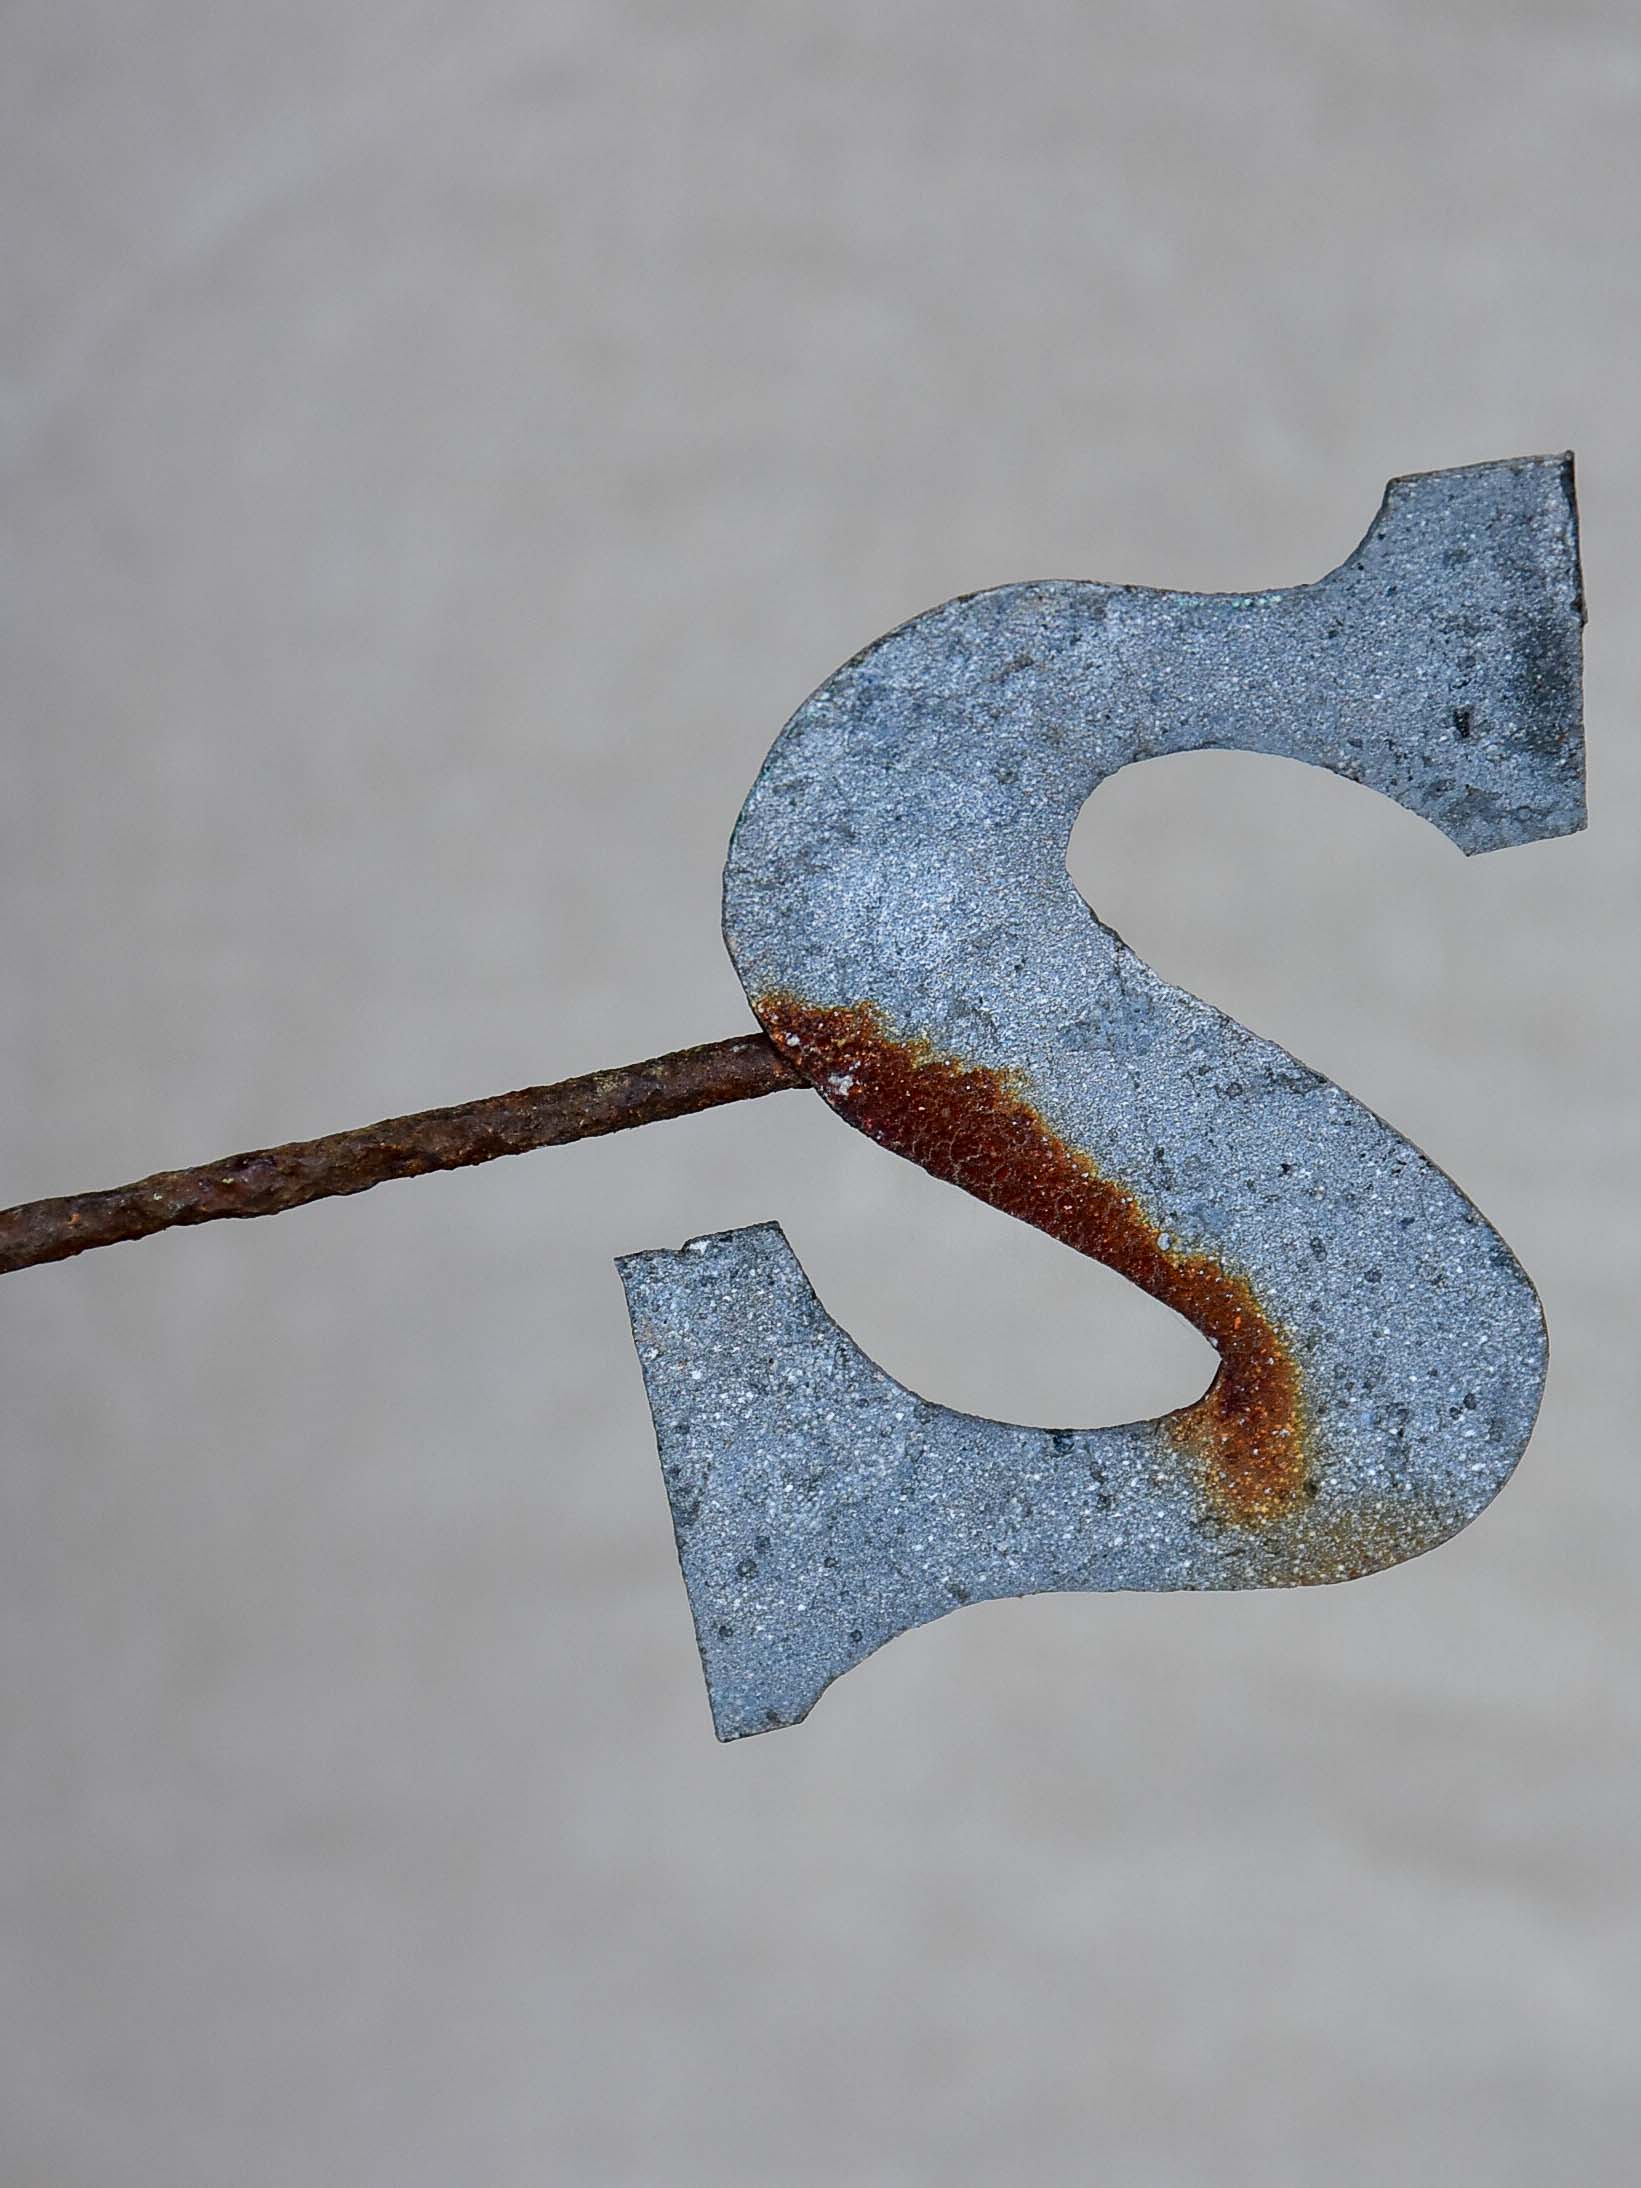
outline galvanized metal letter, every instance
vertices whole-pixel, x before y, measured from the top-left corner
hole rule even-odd
[[[739,818],[725,874],[725,937],[758,1017],[841,1116],[934,1173],[1110,1264],[1194,1320],[1221,1352],[1215,1385],[1195,1406],[1127,1427],[1048,1432],[974,1418],[913,1395],[876,1367],[826,1315],[778,1228],[764,1225],[621,1262],[718,1733],[725,1739],[800,1720],[830,1681],[897,1633],[974,1599],[1055,1589],[1239,1588],[1348,1579],[1427,1550],[1469,1522],[1509,1476],[1534,1424],[1547,1355],[1538,1298],[1508,1248],[1446,1176],[1346,1092],[1150,970],[1086,909],[1067,876],[1064,853],[1081,804],[1118,767],[1159,754],[1225,746],[1301,759],[1384,792],[1473,852],[1565,833],[1583,825],[1579,567],[1570,458],[1545,457],[1397,480],[1357,552],[1318,584],[1249,595],[1197,596],[1075,582],[1021,584],[949,602],[881,639],[823,684],[779,736]]]

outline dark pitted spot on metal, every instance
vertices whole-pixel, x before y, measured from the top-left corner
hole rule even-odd
[[[1102,1175],[1091,1158],[1056,1136],[1030,1101],[1023,1074],[977,1067],[940,1053],[925,1039],[895,1040],[873,1004],[818,1008],[788,994],[756,997],[756,1012],[783,1052],[873,1141],[1112,1268],[1192,1322],[1220,1353],[1221,1368],[1204,1399],[1166,1418],[1168,1431],[1202,1466],[1205,1503],[1227,1523],[1257,1528],[1295,1507],[1310,1477],[1300,1378],[1286,1335],[1262,1308],[1248,1279],[1202,1255],[1175,1250],[1134,1193]]]

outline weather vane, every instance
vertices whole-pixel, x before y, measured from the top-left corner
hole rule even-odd
[[[827,1314],[774,1222],[620,1261],[717,1732],[726,1739],[798,1722],[832,1680],[897,1634],[973,1600],[1054,1590],[1256,1588],[1349,1580],[1429,1550],[1471,1521],[1514,1470],[1539,1408],[1548,1348],[1538,1295],[1504,1241],[1447,1176],[1345,1090],[1154,972],[1086,907],[1065,870],[1070,831],[1085,800],[1117,768],[1166,753],[1227,748],[1299,759],[1383,792],[1473,853],[1563,835],[1584,825],[1580,572],[1571,456],[1488,463],[1393,481],[1362,545],[1318,583],[1251,594],[1199,595],[1077,581],[1022,583],[959,598],[912,620],[849,660],[800,709],[777,738],[736,823],[725,872],[723,933],[762,1031],[620,1069],[0,1212],[0,1270],[14,1270],[183,1224],[248,1216],[789,1088],[813,1087],[839,1116],[921,1167],[1113,1268],[1193,1322],[1220,1355],[1214,1384],[1193,1406],[1125,1427],[1043,1430],[974,1418],[913,1394],[877,1367]]]

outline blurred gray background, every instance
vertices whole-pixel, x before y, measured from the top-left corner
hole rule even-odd
[[[0,2176],[9,2188],[525,2188],[525,2184],[1629,2182],[1641,2116],[1641,1560],[1635,1250],[1641,511],[1641,18],[1627,0],[1147,5],[587,0],[11,0],[1,19],[7,387],[2,1199],[57,1192],[711,1039],[750,1023],[715,924],[728,827],[788,712],[861,643],[954,591],[1047,574],[1234,590],[1315,577],[1355,545],[1391,473],[1573,445],[1579,453],[1589,596],[1590,833],[1472,863],[1387,801],[1281,763],[1211,755],[1130,772],[1084,813],[1072,862],[1084,893],[1156,965],[1333,1074],[1457,1174],[1537,1277],[1555,1336],[1546,1412],[1518,1479],[1477,1527],[1429,1560],[1343,1590],[1219,1599],[1071,1598],[978,1607],[898,1642],[833,1691],[802,1730],[714,1745],[613,1254],[779,1217],[831,1309],[897,1375],[946,1402],[1034,1422],[1121,1420],[1195,1396],[1212,1355],[1160,1305],[874,1149],[798,1095],[254,1224],[183,1233],[7,1280],[0,1323]]]

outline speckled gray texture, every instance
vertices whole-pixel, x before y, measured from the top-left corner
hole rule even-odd
[[[834,1677],[895,1634],[973,1599],[1067,1588],[1228,1588],[1344,1579],[1429,1549],[1471,1520],[1507,1479],[1532,1431],[1547,1351],[1538,1297],[1508,1248],[1446,1176],[1351,1096],[1200,1000],[1163,982],[1086,909],[1065,872],[1066,843],[1083,801],[1118,767],[1164,753],[1220,746],[1298,758],[1384,791],[1474,853],[1582,826],[1581,599],[1571,459],[1542,457],[1394,481],[1362,546],[1320,583],[1262,594],[1201,596],[1068,582],[1015,585],[950,602],[881,639],[827,681],[778,738],[740,817],[725,876],[725,936],[753,1004],[780,994],[823,1008],[871,1004],[891,1039],[1011,1075],[1058,1140],[1133,1194],[1165,1247],[1245,1278],[1298,1364],[1309,1477],[1289,1509],[1255,1523],[1228,1522],[1168,1419],[1089,1431],[1023,1429],[917,1399],[872,1364],[824,1312],[778,1229],[762,1225],[621,1262],[718,1732],[726,1739],[800,1719]],[[820,1091],[848,1117],[851,1077],[815,1068]]]

